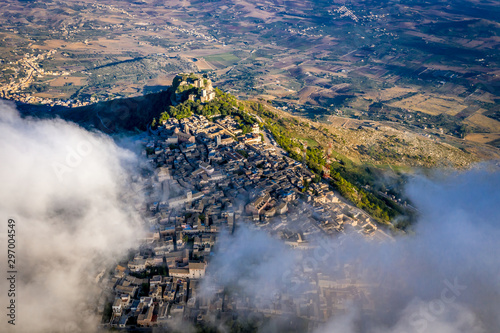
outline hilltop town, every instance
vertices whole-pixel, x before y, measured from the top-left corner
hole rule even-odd
[[[240,298],[236,290],[230,297],[223,289],[208,297],[199,293],[200,281],[208,274],[211,260],[217,254],[218,240],[222,233],[231,234],[244,225],[250,228],[264,230],[291,248],[308,256],[317,247],[311,239],[326,237],[337,243],[340,234],[357,233],[378,242],[391,239],[370,216],[348,203],[312,173],[305,165],[287,156],[256,117],[249,133],[243,134],[242,127],[235,116],[219,116],[207,118],[200,114],[181,119],[169,118],[149,130],[141,142],[144,156],[154,169],[152,176],[144,180],[143,192],[146,197],[146,204],[140,207],[149,230],[140,249],[125,262],[120,263],[109,277],[101,280],[104,291],[98,307],[104,318],[103,326],[121,328],[136,326],[148,327],[167,326],[178,320],[184,320],[201,326],[215,315],[231,316],[240,312],[253,312],[268,316],[291,315],[318,323],[326,321],[333,313],[344,308],[343,301],[364,295],[366,286],[359,285],[354,275],[332,280],[319,270],[294,272],[306,281],[316,281],[307,293],[292,295],[282,290],[273,302],[256,295]],[[188,99],[213,98],[210,81],[197,79],[190,83],[202,91],[200,95],[190,94]],[[334,304],[327,302],[327,295],[338,293],[339,302]],[[186,87],[191,84],[182,83],[178,87]],[[320,302],[313,302],[317,297]]]
[[[8,222],[8,278],[3,280],[9,301],[1,332],[254,332],[321,333],[342,331],[383,332],[500,331],[495,313],[500,313],[494,254],[498,246],[495,224],[500,180],[495,171],[500,164],[500,1],[340,1],[295,0],[281,1],[153,1],[81,0],[57,1],[3,0],[0,15],[0,113],[3,199],[0,209]]]

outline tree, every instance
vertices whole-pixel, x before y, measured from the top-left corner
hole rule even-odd
[[[142,283],[140,291],[140,296],[148,296],[149,294],[149,287],[150,289],[149,283]]]
[[[472,132],[472,129],[466,124],[464,124],[460,126],[458,131],[462,139],[465,138],[466,135]]]
[[[309,185],[310,185],[309,181],[305,180],[303,180],[303,184],[302,193],[308,192],[306,191],[309,189]]]
[[[112,304],[111,302],[107,302],[104,308],[104,309],[102,317],[102,321],[103,323],[107,323],[111,320],[112,312]]]
[[[314,184],[315,183],[319,183],[321,180],[321,176],[317,174],[316,173],[313,179]]]
[[[242,129],[242,134],[247,134],[252,132],[252,127],[248,125],[243,125],[241,129]]]
[[[167,111],[163,112],[162,112],[160,116],[159,121],[162,125],[163,123],[163,122],[168,120],[170,117]]]

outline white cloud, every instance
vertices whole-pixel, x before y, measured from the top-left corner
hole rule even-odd
[[[316,332],[392,332],[396,333],[445,332],[491,332],[500,330],[500,263],[498,259],[500,232],[500,173],[483,168],[470,171],[445,175],[436,173],[433,178],[415,177],[408,186],[407,193],[422,214],[412,234],[397,237],[395,241],[386,243],[370,242],[358,237],[344,237],[340,246],[339,239],[330,239],[332,246],[324,243],[319,247],[320,251],[310,252],[309,257],[302,251],[294,251],[264,232],[241,227],[233,237],[224,237],[220,240],[222,249],[211,264],[210,270],[215,275],[206,282],[215,281],[217,286],[238,286],[247,293],[267,296],[272,300],[273,293],[284,289],[279,282],[292,284],[285,286],[287,292],[300,294],[308,284],[303,275],[299,283],[292,283],[293,272],[301,271],[300,266],[318,267],[320,271],[334,279],[338,276],[342,277],[345,267],[358,270],[358,276],[371,286],[369,293],[374,306],[374,314],[360,309],[357,303],[346,305],[347,314],[335,313],[330,322],[319,328]],[[319,240],[309,239],[312,244]]]
[[[15,109],[9,104],[1,102],[0,109],[0,215],[2,221],[2,244],[6,244],[7,218],[13,218],[16,222],[16,267],[17,271],[16,292],[17,315],[15,328],[2,319],[0,331],[27,332],[90,331],[95,328],[100,318],[95,318],[93,313],[100,291],[93,283],[99,270],[118,259],[130,248],[134,246],[140,230],[139,218],[129,202],[124,200],[126,188],[130,175],[128,166],[137,163],[135,155],[117,146],[110,138],[100,134],[88,132],[74,124],[59,120],[43,120],[21,119]],[[3,278],[0,283],[1,289],[5,290],[7,281]],[[8,301],[2,291],[2,307]]]

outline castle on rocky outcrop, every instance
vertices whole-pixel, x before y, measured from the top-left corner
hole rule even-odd
[[[176,92],[176,101],[180,102],[185,95],[186,92],[189,92],[188,99],[193,101],[198,100],[202,103],[208,102],[214,99],[216,95],[210,79],[199,76],[195,74],[185,75],[187,74],[178,74],[174,80],[174,84],[177,83]]]

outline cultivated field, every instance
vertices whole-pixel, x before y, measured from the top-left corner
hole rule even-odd
[[[428,94],[420,94],[390,104],[388,105],[395,107],[417,111],[434,115],[444,114],[455,115],[467,107],[466,106],[462,99],[455,97],[427,95]]]
[[[133,96],[164,89],[170,77],[180,72],[206,72],[219,88],[246,99],[263,98],[307,117],[325,119],[332,115],[364,119],[391,121],[407,125],[409,129],[437,126],[446,134],[460,138],[464,135],[462,125],[470,125],[472,130],[498,132],[498,124],[473,109],[477,107],[494,113],[500,93],[496,81],[500,72],[499,39],[498,8],[491,2],[431,3],[423,7],[419,1],[409,0],[403,5],[394,1],[354,0],[345,3],[305,0],[251,2],[247,0],[193,1],[187,0],[159,1],[73,0],[62,2],[43,2],[4,0],[0,13],[0,71],[3,75],[1,83],[20,82],[29,74],[30,67],[22,59],[55,50],[54,54],[38,62],[45,71],[66,71],[69,79],[48,80],[54,77],[35,74],[14,89],[6,88],[7,98],[15,99],[30,94],[89,101],[92,96],[102,99]],[[352,12],[352,16],[341,15],[338,11],[343,4]]]
[[[364,94],[366,98],[370,98],[374,100],[381,101],[385,101],[389,100],[406,95],[406,94],[414,92],[415,92],[419,91],[413,88],[395,87],[391,87],[391,88],[379,90],[380,91],[375,91]]]
[[[482,113],[482,112],[486,111],[483,109],[481,113],[480,111],[482,110],[480,109],[479,111],[470,117],[466,118],[466,122],[487,130],[490,132],[495,133],[500,133],[500,122],[496,120],[486,116],[485,117]]]
[[[469,141],[485,144],[500,140],[500,133],[473,133],[475,134],[471,134],[467,135],[465,139]]]
[[[62,76],[50,81],[49,85],[53,87],[59,87],[67,85],[72,85],[81,86],[85,84],[86,84],[86,78],[82,77]]]

